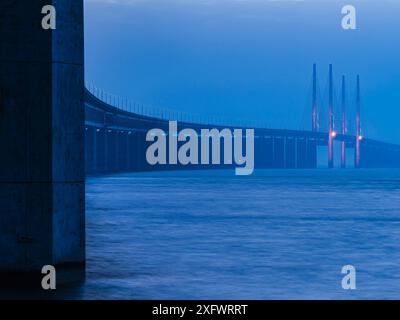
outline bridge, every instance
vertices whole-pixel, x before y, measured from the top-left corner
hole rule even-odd
[[[70,274],[81,274],[85,267],[85,171],[89,174],[136,171],[199,169],[203,166],[151,166],[145,161],[146,133],[151,128],[167,128],[169,120],[177,120],[175,116],[145,114],[137,110],[133,112],[105,102],[97,95],[84,89],[83,12],[83,2],[66,0],[42,0],[22,1],[2,0],[0,4],[0,36],[2,44],[0,51],[0,211],[0,280],[33,278],[35,285],[40,286],[41,268],[45,265],[56,265],[58,283],[71,280]],[[340,132],[335,130],[333,118],[332,71],[330,67],[329,126],[325,133],[318,130],[315,91],[311,103],[311,126],[310,131],[255,127],[255,168],[316,168],[318,147],[324,146],[328,148],[327,162],[329,167],[334,167],[334,141],[341,142],[343,166],[346,148],[353,148],[355,153],[355,166],[361,168],[384,167],[400,167],[400,146],[370,139],[361,135],[361,112],[357,107],[356,132],[352,135],[347,133],[345,124]],[[227,123],[197,122],[190,118],[178,119],[180,128],[192,128],[199,132],[200,128],[238,128]],[[42,7],[53,4],[57,13],[57,26],[55,31],[41,28]],[[213,168],[227,168],[217,165]]]
[[[255,169],[308,169],[317,168],[317,159],[318,147],[326,146],[328,151],[326,161],[328,168],[334,168],[334,141],[340,143],[340,167],[345,168],[347,164],[346,157],[346,149],[351,149],[354,153],[354,168],[377,168],[400,167],[400,146],[370,139],[361,135],[360,84],[359,75],[357,79],[357,109],[355,123],[356,131],[355,135],[347,134],[347,119],[345,95],[346,91],[345,78],[342,77],[342,115],[340,131],[336,132],[333,125],[333,68],[330,64],[329,73],[328,132],[319,132],[317,122],[316,77],[316,64],[313,68],[313,98],[310,102],[310,131],[265,128],[250,126],[234,126],[228,121],[224,123],[197,122],[188,120],[194,118],[189,115],[185,118],[176,112],[166,112],[158,111],[159,116],[146,115],[142,106],[132,113],[132,105],[125,99],[119,99],[123,103],[108,103],[104,101],[105,93],[96,88],[85,90],[85,120],[86,172],[90,174],[121,172],[156,171],[160,170],[211,169],[231,168],[232,165],[219,164],[213,165],[183,165],[179,164],[169,165],[149,165],[146,160],[146,150],[150,143],[146,141],[146,133],[153,128],[159,128],[168,133],[169,121],[178,121],[178,129],[190,128],[196,131],[199,136],[202,129],[216,129],[220,131],[226,128],[233,130],[237,128],[244,129],[253,128],[255,132],[254,150],[255,154]]]

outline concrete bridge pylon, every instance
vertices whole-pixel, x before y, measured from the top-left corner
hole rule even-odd
[[[49,0],[15,1],[5,0],[0,2],[0,38],[1,42],[0,59],[0,226],[0,273],[9,277],[10,272],[41,277],[41,268],[45,265],[51,265],[64,270],[66,266],[82,270],[85,262],[85,235],[84,150],[84,116],[83,99],[84,95],[83,0]],[[43,7],[50,5],[55,9],[55,29],[43,29],[42,19],[47,15],[42,13]]]

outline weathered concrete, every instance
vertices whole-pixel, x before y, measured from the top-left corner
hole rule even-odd
[[[43,265],[85,265],[84,169],[83,46],[83,0],[39,0],[21,1],[1,0],[0,5],[0,144],[1,148],[0,167],[0,272],[30,272],[37,273]],[[41,28],[42,7],[46,5],[54,5],[57,11],[57,30],[45,30]]]

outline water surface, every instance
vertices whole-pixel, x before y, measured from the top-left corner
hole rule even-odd
[[[231,170],[222,171],[176,172],[124,174],[87,178],[87,249],[88,267],[86,284],[68,297],[74,298],[141,299],[305,299],[400,298],[400,170],[358,170],[260,171],[249,177],[236,177]],[[357,268],[357,291],[346,291],[341,288],[341,267],[349,263]]]

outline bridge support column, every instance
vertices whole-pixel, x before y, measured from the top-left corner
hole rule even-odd
[[[307,138],[307,144],[306,142],[307,148],[307,168],[317,168],[317,145],[316,138]]]
[[[92,171],[93,173],[97,172],[97,167],[98,152],[97,143],[98,133],[98,128],[94,127],[93,128],[93,156],[92,154],[93,160],[93,164]]]
[[[132,171],[137,171],[137,152],[136,148],[137,144],[136,133],[133,129],[131,133],[129,136],[129,147],[128,151],[130,155],[130,163],[129,170]]]
[[[297,157],[296,162],[297,164],[296,168],[300,168],[302,169],[307,168],[307,147],[306,138],[304,137],[297,137],[297,153],[296,151]]]
[[[345,136],[347,132],[346,127],[346,87],[345,76],[342,76],[342,116],[341,123],[342,135]],[[346,168],[346,143],[344,138],[341,142],[341,167],[342,169]]]
[[[285,140],[286,148],[285,146],[286,155],[285,164],[285,168],[287,168],[291,169],[296,168],[296,143],[296,138],[292,136],[288,136],[290,137],[285,137],[286,142]]]
[[[15,279],[10,274],[17,274],[16,279],[35,279],[35,284],[40,286],[41,268],[45,265],[55,265],[57,270],[57,285],[65,279],[63,270],[82,271],[85,262],[84,169],[83,40],[83,1],[57,0],[36,0],[32,1],[0,1],[0,38],[1,42],[0,59],[0,142],[1,150],[0,169],[0,274],[6,274],[7,279]],[[56,30],[46,30],[42,28],[42,8],[46,5],[54,5],[56,12]]]
[[[356,138],[355,145],[355,168],[359,168],[360,167],[361,157],[361,142],[362,138],[361,134],[361,130],[360,109],[360,77],[358,74],[357,79],[357,89],[356,116]]]
[[[125,146],[126,150],[126,154],[125,165],[127,171],[130,171],[131,169],[130,164],[131,166],[131,158],[130,147],[130,143],[131,131],[127,132],[126,133],[126,137],[125,141],[126,145]]]
[[[270,169],[274,167],[274,157],[275,159],[274,152],[274,138],[272,135],[266,137],[266,141],[267,157],[266,165],[268,169]]]
[[[114,151],[115,149],[114,158],[114,164],[113,171],[117,171],[117,172],[121,171],[120,162],[120,148],[121,144],[120,143],[121,139],[121,135],[122,135],[118,129],[114,134]]]
[[[285,148],[284,141],[284,137],[282,136],[275,136],[273,141],[274,148],[273,152],[274,156],[274,163],[273,167],[281,169],[284,168]]]
[[[334,166],[334,150],[333,152],[334,144],[334,138],[335,134],[334,129],[334,124],[333,113],[334,115],[333,106],[333,71],[332,64],[330,64],[329,69],[329,94],[328,115],[328,128],[329,126],[328,133],[328,168],[333,168]]]
[[[107,171],[107,141],[107,128],[103,127],[105,128],[98,128],[96,141],[97,145],[97,156],[96,165],[97,163],[96,169],[96,173],[101,173]]]

